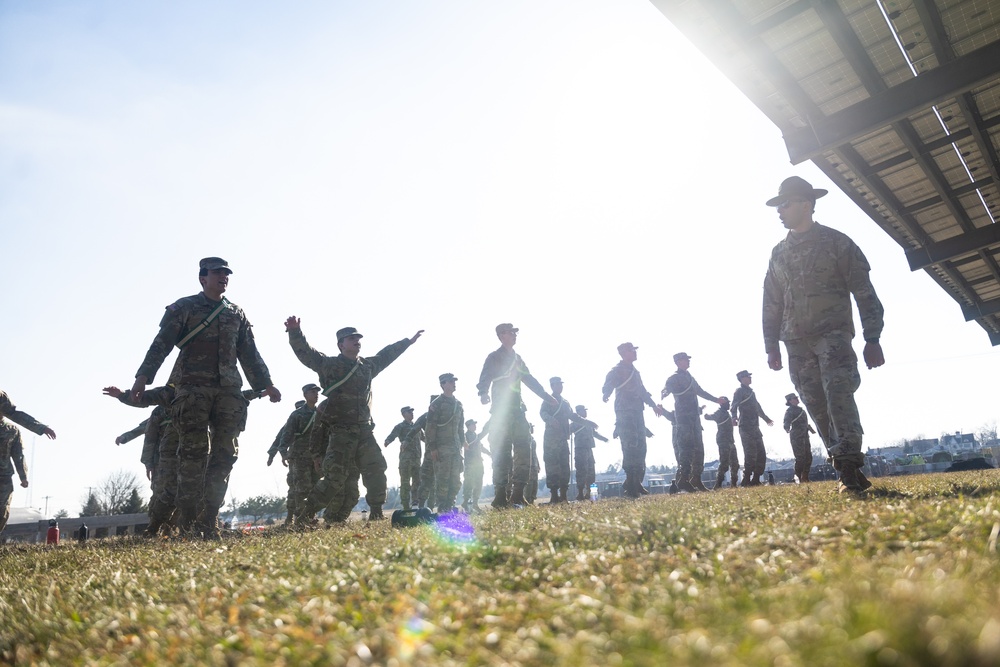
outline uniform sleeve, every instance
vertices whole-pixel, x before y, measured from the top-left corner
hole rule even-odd
[[[152,468],[154,463],[160,437],[161,425],[165,410],[161,407],[157,407],[148,419],[144,433],[144,437],[143,446],[140,457],[140,462],[147,468]]]
[[[298,434],[299,428],[299,416],[298,409],[289,415],[285,425],[279,433],[280,437],[280,442],[276,451],[286,458],[288,452]]]
[[[759,414],[761,418],[768,422],[772,421],[765,413],[762,408],[759,402],[755,396],[754,401],[757,405],[757,409]]]
[[[43,435],[47,426],[38,421],[28,414],[18,410],[12,403],[5,392],[0,391],[0,415],[38,435]]]
[[[784,311],[784,295],[775,275],[772,256],[764,281],[763,290],[762,323],[765,352],[769,354],[780,351],[779,344],[780,329]]]
[[[786,432],[790,431],[791,424],[794,416],[791,407],[784,413],[783,423],[783,427]]]
[[[296,328],[288,332],[289,343],[295,355],[301,363],[315,372],[319,373],[324,363],[329,357],[311,347],[308,343],[301,329]]]
[[[122,444],[128,443],[136,438],[140,435],[144,434],[148,425],[149,419],[145,419],[138,426],[120,435],[118,439],[120,440]]]
[[[609,399],[616,386],[615,380],[616,368],[614,368],[607,374],[602,390],[602,396],[604,400]]]
[[[600,434],[595,430],[593,433],[594,437],[598,440],[602,441],[603,442],[609,442],[608,438],[607,438]]]
[[[386,438],[384,442],[384,446],[387,446],[395,440],[395,439],[400,438],[400,443],[403,444],[402,438],[400,436],[401,424],[397,424],[390,432]]]
[[[24,458],[23,451],[23,445],[20,432],[16,432],[13,437],[10,449],[10,455],[17,473],[21,481],[27,481],[28,471]]]
[[[862,327],[863,338],[867,341],[876,341],[880,338],[884,324],[884,308],[877,296],[870,280],[870,265],[860,248],[852,242],[850,249],[846,256],[846,266],[842,267],[846,283],[856,302],[859,310]]]
[[[493,368],[494,365],[493,360],[494,356],[492,352],[485,360],[483,368],[481,372],[480,379],[477,385],[477,391],[480,397],[488,396],[491,383],[495,375]]]
[[[277,434],[272,444],[267,451],[268,456],[277,455],[281,446],[283,436],[287,428],[287,420],[286,425],[281,428]]]
[[[370,363],[372,368],[372,379],[376,376],[397,359],[404,352],[408,349],[411,344],[410,339],[403,339],[382,349],[373,357],[367,357],[366,362]]]
[[[517,372],[519,373],[521,382],[526,386],[534,393],[545,401],[548,393],[538,380],[531,375],[526,365],[522,359],[518,358],[518,368]]]
[[[185,319],[185,310],[176,304],[169,305],[160,323],[160,328],[149,349],[141,365],[136,373],[136,377],[141,375],[146,377],[147,383],[151,383],[156,374],[166,358],[180,339]]]
[[[695,381],[695,389],[696,395],[704,399],[709,401],[718,402],[718,398],[710,394],[706,391]]]
[[[269,371],[258,350],[253,333],[252,326],[246,319],[244,314],[237,343],[237,358],[251,387],[258,392],[272,385]]]

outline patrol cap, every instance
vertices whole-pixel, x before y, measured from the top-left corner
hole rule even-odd
[[[586,407],[583,405],[577,405],[576,407],[575,405],[575,411],[578,413],[582,413],[580,412],[586,411]]]
[[[311,390],[320,390],[321,392],[321,387],[313,383],[309,383],[302,387],[303,394]]]
[[[721,401],[723,401],[727,404],[731,403],[730,402],[729,398],[726,396],[722,396],[718,399]]]
[[[780,184],[778,195],[770,199],[766,203],[767,206],[776,207],[784,201],[793,197],[800,197],[814,202],[819,198],[829,193],[824,189],[813,188],[812,185],[800,177],[793,176],[786,179]]]
[[[561,377],[557,376],[552,376],[549,381],[550,385],[558,383],[563,384]]]
[[[414,411],[412,407],[410,406],[405,406],[400,409],[400,413],[404,414],[408,412],[412,412]]]
[[[497,325],[495,329],[497,336],[505,332],[510,331],[516,333],[520,330],[515,327],[510,323],[502,323]]]
[[[675,363],[682,359],[691,359],[691,356],[685,352],[679,352],[673,355],[673,360]]]
[[[200,260],[199,265],[199,270],[206,272],[212,270],[225,269],[229,275],[232,273],[227,261],[218,257],[208,257]]]
[[[626,342],[617,346],[618,353],[620,353],[626,350],[635,350],[640,349],[634,345],[630,342]]]
[[[359,333],[357,329],[353,327],[346,327],[337,331],[337,339],[338,343],[345,338],[354,335],[361,337],[363,337],[363,335]]]
[[[736,374],[736,378],[739,380],[743,378],[744,377],[749,377],[753,375],[749,371],[744,369],[740,371]]]
[[[439,383],[442,384],[449,381],[454,381],[458,379],[454,374],[450,373],[445,373],[440,375],[439,376]]]
[[[296,409],[300,408],[306,405],[306,401],[302,400],[298,400],[294,405]]]
[[[792,399],[796,399],[798,398],[796,394],[795,393],[791,393],[785,396],[786,401],[786,405],[790,405]]]
[[[467,419],[465,423],[466,426],[475,425],[479,422],[473,419]]]

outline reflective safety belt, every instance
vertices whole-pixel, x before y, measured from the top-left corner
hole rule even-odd
[[[360,365],[360,358],[359,358],[348,374],[343,378],[329,387],[323,390],[322,392],[324,396],[329,397],[332,392],[337,388],[347,381],[356,371]]]
[[[183,347],[206,328],[210,325],[213,320],[226,308],[231,304],[224,296],[221,302],[217,308],[195,328],[176,344],[179,349]]]

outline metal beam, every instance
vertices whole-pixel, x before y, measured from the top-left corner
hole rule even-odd
[[[1000,39],[891,88],[826,117],[818,118],[810,116],[811,127],[786,131],[784,138],[791,162],[795,164],[817,157],[834,148],[908,116],[914,112],[959,95],[996,76],[997,64],[1000,60]]]
[[[1000,299],[982,302],[978,305],[962,305],[962,312],[966,321],[972,321],[981,318],[1000,313]]]
[[[914,271],[947,261],[1000,244],[1000,225],[989,225],[937,242],[926,243],[920,248],[906,250],[905,255],[910,268]]]

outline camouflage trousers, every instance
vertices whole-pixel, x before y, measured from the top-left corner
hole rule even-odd
[[[522,490],[528,481],[530,466],[530,447],[531,437],[529,425],[523,411],[518,408],[514,408],[508,411],[491,415],[489,440],[491,447],[493,467],[493,483],[498,494],[507,489],[509,484]]]
[[[207,522],[213,523],[225,498],[230,474],[238,456],[237,437],[245,420],[248,403],[237,387],[209,387],[182,385],[177,389],[172,405],[172,417],[179,436],[176,505],[180,513],[179,526],[182,530],[190,528],[199,511],[203,512]]]
[[[176,509],[179,459],[178,458],[179,436],[177,431],[171,423],[162,431],[158,445],[158,454],[157,461],[154,467],[152,483],[152,494],[149,502],[148,513],[150,524],[156,527],[168,522]]]
[[[317,419],[310,431],[308,449],[309,454],[313,459],[314,470],[319,465],[320,471],[316,473],[316,482],[309,494],[305,505],[299,508],[310,517],[315,516],[316,512],[328,507],[330,503],[329,492],[331,488],[324,480],[321,464],[328,449],[330,426],[328,421]],[[359,486],[360,472],[355,462],[351,462],[347,480],[343,488],[344,492],[341,506],[331,514],[324,512],[324,518],[328,523],[339,523],[347,520],[360,498]]]
[[[439,512],[446,512],[455,506],[457,496],[461,488],[461,475],[463,464],[461,453],[461,446],[457,444],[437,445],[433,450],[437,457],[431,457],[434,471],[435,486],[434,501],[436,507]],[[431,443],[428,443],[428,449],[431,449]]]
[[[739,428],[739,433],[744,453],[744,466],[745,476],[759,477],[766,470],[766,452],[761,431],[758,422],[754,421],[745,427],[741,421]]]
[[[697,423],[683,422],[678,418],[672,429],[673,442],[678,463],[678,470],[675,479],[688,481],[695,483],[700,481],[704,468],[704,447],[701,424]]]
[[[462,491],[463,495],[463,505],[476,504],[478,503],[482,491],[484,475],[484,465],[481,456],[466,456],[465,462],[464,479],[463,487]]]
[[[812,465],[813,457],[811,450],[811,444],[809,438],[809,433],[807,429],[793,429],[790,433],[790,440],[793,453],[795,460],[795,474],[801,478],[803,470],[807,474]]]
[[[0,532],[4,529],[8,522],[12,497],[14,489],[13,482],[13,475],[7,476],[8,475],[0,476]]]
[[[643,481],[645,473],[645,463],[647,450],[646,429],[642,411],[618,411],[616,415],[616,431],[620,440],[623,454],[622,468],[627,477],[632,477],[639,485]]]
[[[425,451],[422,463],[420,464],[419,471],[420,483],[415,494],[418,507],[424,507],[435,502],[436,479],[434,466],[431,458]]]
[[[836,462],[863,465],[862,440],[863,431],[854,394],[860,385],[857,357],[852,346],[852,336],[849,332],[837,331],[818,336],[785,342],[788,357],[789,373],[796,390],[817,428],[820,436],[830,455]]]
[[[411,509],[414,498],[419,496],[421,481],[421,472],[420,453],[419,449],[411,452],[406,450],[401,451],[398,468],[400,477],[400,498],[403,509]]]
[[[719,479],[723,478],[728,469],[731,473],[731,479],[734,484],[738,481],[737,476],[740,465],[737,450],[733,438],[720,439],[717,435],[716,442],[719,452]]]
[[[313,507],[322,502],[325,506],[325,516],[327,523],[345,521],[349,516],[352,505],[344,512],[346,502],[352,494],[349,488],[353,478],[356,491],[355,471],[359,474],[366,488],[366,500],[371,510],[381,510],[386,498],[386,462],[374,437],[372,424],[334,424],[327,424],[328,442],[322,464],[322,476],[309,496]]]
[[[575,449],[576,485],[579,490],[589,489],[590,485],[596,481],[596,467],[593,448],[578,446]]]
[[[289,458],[288,485],[288,505],[287,510],[296,522],[306,523],[312,521],[315,515],[308,500],[310,493],[319,480],[319,473],[312,458],[306,452]]]
[[[539,477],[541,469],[539,460],[537,456],[537,446],[533,438],[529,447],[530,454],[528,478],[523,491],[525,501],[532,504],[537,497]],[[507,491],[508,495],[510,490],[508,485]]]
[[[551,433],[549,429],[546,429],[543,438],[543,459],[545,470],[547,487],[551,490],[568,487],[570,478],[570,463],[568,439],[558,434]]]

